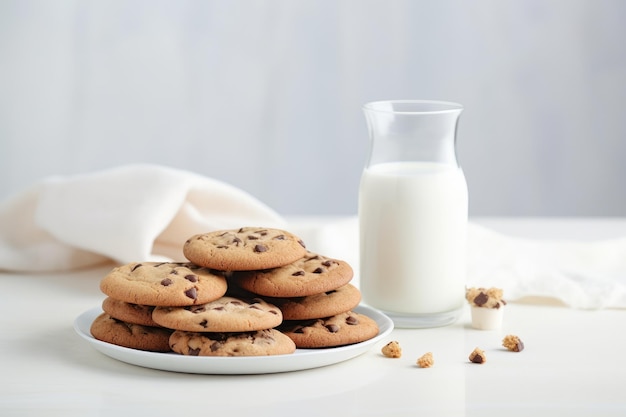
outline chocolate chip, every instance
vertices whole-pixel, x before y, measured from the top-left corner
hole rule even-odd
[[[240,238],[236,237],[234,237],[232,243],[233,243],[237,246],[240,246],[238,245],[243,242],[242,241]]]
[[[196,300],[197,298],[197,291],[195,287],[192,287],[184,292],[185,295],[189,298]]]
[[[138,268],[142,266],[144,266],[140,263],[138,264],[136,264],[131,270],[131,272],[133,272]]]
[[[285,235],[281,234],[282,235],[278,235],[273,238],[275,240],[284,240],[286,239]]]
[[[489,297],[488,295],[483,292],[482,291],[479,295],[474,298],[474,302],[477,306],[481,306],[483,305],[488,301]]]
[[[248,239],[251,240],[258,240],[259,238],[259,237],[252,235],[248,235]]]
[[[229,247],[225,245],[218,245],[217,248],[224,249],[228,249]]]
[[[474,363],[480,364],[484,362],[484,358],[480,354],[476,354],[476,355],[472,357],[471,361]]]
[[[360,322],[359,321],[356,317],[352,316],[348,316],[345,321],[349,325],[356,325]]]
[[[301,240],[298,241],[298,242],[302,247],[306,248],[306,247],[303,241]]]
[[[161,285],[166,286],[166,287],[172,284],[174,282],[171,279],[167,278],[166,278],[161,281]]]
[[[188,355],[191,356],[199,356],[200,350],[200,348],[193,348],[189,347],[188,351]]]
[[[298,271],[297,271],[293,273],[292,272],[292,276],[303,276],[305,275],[305,271],[301,270],[300,270]]]
[[[222,345],[222,344],[218,342],[215,342],[211,344],[210,347],[211,352],[214,352],[220,349]]]
[[[208,321],[205,319],[203,320],[198,324],[205,328],[207,327]]]
[[[198,281],[198,277],[196,275],[190,274],[188,276],[187,274],[184,278],[189,281],[194,283]]]
[[[255,245],[254,250],[255,252],[259,253],[266,252],[268,250],[266,246],[258,244],[259,245]]]
[[[338,332],[340,330],[338,325],[333,324],[329,324],[325,326],[329,332],[334,333]]]
[[[324,272],[324,269],[320,267],[316,268],[313,272],[313,273],[320,274]]]

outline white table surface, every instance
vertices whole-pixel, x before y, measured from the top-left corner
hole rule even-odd
[[[36,274],[0,273],[0,373],[0,416],[6,416],[179,415],[271,416],[292,414],[298,416],[503,416],[592,416],[626,416],[626,311],[617,309],[593,311],[576,310],[548,303],[508,303],[503,329],[496,331],[479,331],[469,328],[469,306],[459,322],[447,327],[422,330],[395,329],[390,337],[359,357],[327,367],[280,374],[236,376],[182,374],[143,368],[116,361],[96,351],[73,331],[72,324],[76,316],[101,303],[103,297],[98,288],[99,279],[112,268],[107,266],[68,273]],[[626,235],[626,219],[474,219],[479,223],[510,235],[539,238],[601,239]],[[507,352],[501,346],[501,338],[508,333],[519,335],[527,347],[522,353]],[[381,356],[380,349],[387,340],[398,340],[403,348],[403,356],[398,360]],[[487,354],[487,364],[470,364],[467,357],[474,347],[481,347]],[[415,366],[416,358],[428,351],[434,352],[434,368],[424,369]]]

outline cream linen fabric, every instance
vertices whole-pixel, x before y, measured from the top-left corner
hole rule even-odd
[[[245,226],[284,227],[286,222],[274,211],[245,192],[224,183],[189,172],[153,165],[130,165],[103,171],[82,175],[46,179],[0,205],[0,270],[27,271],[47,271],[77,269],[110,260],[122,263],[165,259],[183,260],[182,245],[191,235],[217,229]]]

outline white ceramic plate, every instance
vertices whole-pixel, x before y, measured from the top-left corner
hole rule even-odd
[[[287,355],[244,357],[200,357],[186,356],[173,353],[157,353],[138,350],[123,347],[96,340],[90,333],[90,327],[94,319],[103,311],[99,308],[93,308],[80,315],[75,319],[74,328],[79,335],[90,343],[95,349],[112,358],[131,364],[154,369],[178,372],[202,374],[257,374],[287,372],[321,367],[341,362],[359,356],[367,351],[375,344],[390,334],[393,329],[393,321],[385,315],[375,310],[365,306],[358,306],[354,311],[368,316],[375,320],[379,327],[379,335],[369,340],[356,344],[334,348],[318,349],[297,349],[295,353]]]

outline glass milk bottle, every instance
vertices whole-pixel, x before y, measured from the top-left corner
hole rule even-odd
[[[468,192],[465,177],[458,163],[455,148],[457,121],[464,107],[455,103],[428,101],[380,101],[366,104],[364,108],[370,139],[370,155],[362,174],[359,191],[360,285],[364,303],[388,314],[397,327],[418,328],[442,326],[455,322],[460,315],[464,304],[466,272],[466,232],[468,217]]]

